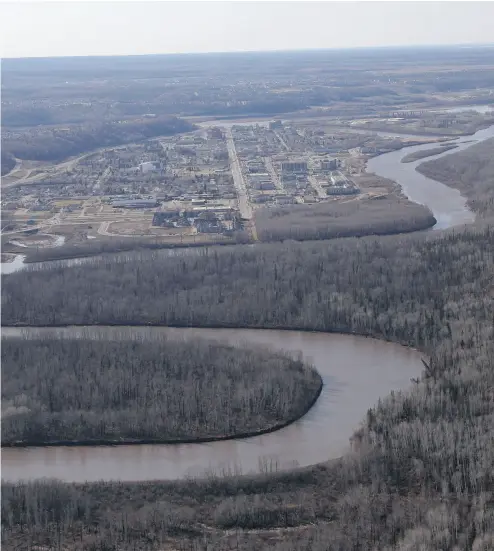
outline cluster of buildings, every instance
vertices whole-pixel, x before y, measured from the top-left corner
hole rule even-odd
[[[338,196],[358,193],[359,189],[348,176],[343,175],[343,160],[327,153],[327,147],[324,151],[314,150],[317,143],[323,143],[324,131],[317,134],[318,142],[312,142],[315,134],[293,125],[287,125],[278,120],[265,125],[250,125],[234,126],[232,132],[249,196],[250,202],[255,205],[271,206],[315,202],[331,199]]]
[[[154,213],[153,218],[152,225],[156,227],[172,228],[181,227],[194,227],[198,233],[209,233],[230,235],[237,231],[242,229],[242,222],[237,210],[229,207],[210,209],[205,208],[179,209],[163,209]]]

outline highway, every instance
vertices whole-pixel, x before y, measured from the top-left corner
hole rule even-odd
[[[229,127],[226,131],[226,140],[228,153],[230,162],[230,166],[238,199],[238,206],[241,217],[250,221],[248,225],[251,235],[254,240],[257,240],[257,233],[253,216],[253,211],[250,204],[247,190],[237,154],[231,129]]]

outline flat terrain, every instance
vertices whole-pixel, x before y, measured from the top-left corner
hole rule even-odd
[[[334,225],[334,216],[324,223],[320,212],[350,213],[337,189],[343,181],[356,192],[368,157],[415,143],[432,143],[453,136],[467,134],[494,122],[490,111],[493,67],[491,49],[478,47],[467,52],[457,48],[416,50],[412,56],[400,51],[319,52],[288,54],[230,54],[219,65],[215,56],[153,57],[110,59],[71,60],[71,68],[59,60],[7,60],[3,67],[2,153],[8,173],[2,177],[2,215],[10,223],[2,227],[2,237],[17,236],[14,240],[25,245],[24,230],[64,236],[64,249],[74,247],[109,248],[112,240],[132,239],[172,245],[255,241],[301,233],[302,221],[312,209],[319,222],[317,231],[305,232],[305,238],[337,235],[341,227],[351,228],[355,235],[382,232],[373,225],[375,207],[364,194],[358,215]],[[145,209],[111,209],[113,201],[150,200],[152,207]],[[399,200],[385,216],[387,227],[391,213],[397,213],[396,224],[413,209]],[[306,171],[297,175],[283,165],[299,158],[308,163]],[[5,252],[20,252],[19,246],[2,238]],[[294,218],[273,214],[283,207],[293,207]],[[415,212],[402,229],[421,227]],[[325,157],[337,162],[332,170],[320,168]],[[270,232],[256,228],[260,220],[269,221]],[[40,241],[35,252],[51,249]],[[483,105],[484,109],[467,109],[469,105]],[[388,201],[394,202],[397,196],[388,193]],[[154,213],[168,213],[154,220]],[[276,232],[270,227],[276,216]],[[214,66],[214,83],[209,77]],[[28,246],[28,257],[35,251]]]
[[[58,268],[3,277],[3,323],[98,323],[111,321],[285,327],[371,334],[420,348],[424,353],[424,372],[407,391],[396,391],[371,408],[352,439],[353,452],[340,460],[308,468],[277,473],[266,462],[264,475],[243,477],[227,468],[225,476],[179,482],[64,484],[51,481],[2,485],[3,547],[26,547],[32,542],[74,550],[99,548],[128,549],[255,550],[259,549],[327,551],[329,541],[335,549],[401,549],[415,541],[419,549],[425,541],[428,548],[488,549],[494,527],[492,519],[493,458],[492,454],[493,366],[492,302],[485,298],[493,277],[492,229],[475,227],[453,233],[337,240],[324,242],[273,244],[214,251],[196,257],[162,258],[143,253],[68,269]],[[32,385],[35,397],[53,387],[41,371],[39,386],[27,377],[10,376],[3,382],[16,396],[23,387]],[[80,400],[85,396],[65,384],[52,398],[68,396]],[[121,388],[127,379],[116,376],[114,389]],[[468,468],[458,477],[458,460]],[[94,384],[82,373],[81,385]],[[70,365],[82,365],[79,354]],[[468,536],[476,546],[463,545]],[[108,359],[110,366],[116,357],[112,352]],[[57,511],[55,519],[45,511]]]

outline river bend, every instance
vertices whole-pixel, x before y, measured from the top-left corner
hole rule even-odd
[[[438,143],[431,143],[422,145],[405,147],[399,150],[386,153],[370,159],[367,164],[366,171],[395,181],[400,185],[403,192],[411,201],[422,204],[431,210],[437,221],[433,229],[444,229],[474,222],[476,216],[468,207],[465,199],[458,190],[426,177],[416,171],[416,167],[423,162],[441,157],[448,154],[453,154],[483,140],[494,137],[494,126],[476,132],[473,136],[464,136],[447,143],[454,143],[459,146],[455,149],[409,163],[401,163],[402,159],[408,154],[438,147]],[[0,273],[7,274],[18,271],[26,267],[23,255],[18,255],[12,263],[0,263]],[[69,266],[85,262],[84,258],[34,263],[30,266],[47,266],[55,264]],[[194,254],[195,249],[171,249],[162,250],[162,254],[173,255]],[[375,132],[375,134],[389,137],[396,136],[402,136],[415,137],[410,134],[405,134],[385,132]],[[88,257],[90,261],[98,256]],[[417,140],[424,136],[415,136]]]
[[[459,225],[473,223],[475,219],[475,215],[467,205],[467,201],[458,190],[423,175],[416,170],[418,165],[430,160],[435,160],[446,155],[452,155],[486,139],[494,137],[494,125],[485,129],[477,131],[473,136],[464,136],[447,142],[458,146],[454,149],[408,163],[401,162],[404,157],[414,152],[430,150],[438,147],[437,143],[406,147],[402,149],[381,155],[370,159],[367,164],[367,171],[395,181],[400,185],[404,194],[412,201],[426,206],[431,210],[437,221],[433,229],[445,229]]]
[[[421,372],[421,353],[397,345],[359,336],[291,331],[236,329],[109,328],[94,327],[90,328],[44,329],[27,329],[3,328],[3,336],[45,334],[75,336],[106,336],[114,338],[161,338],[165,335],[172,338],[191,339],[199,337],[216,339],[233,344],[244,343],[269,346],[275,349],[290,352],[300,351],[305,359],[313,363],[323,378],[324,388],[314,407],[300,420],[276,432],[246,439],[199,444],[165,445],[62,447],[2,449],[2,479],[12,481],[45,477],[53,477],[68,481],[177,479],[210,471],[237,470],[244,473],[258,471],[261,464],[286,468],[310,465],[340,456],[348,450],[349,438],[364,418],[367,410],[391,391],[408,387],[412,378]],[[368,162],[367,171],[397,181],[409,199],[430,208],[437,220],[436,229],[442,229],[474,221],[474,215],[458,191],[426,177],[415,171],[417,165],[427,160],[455,153],[494,135],[494,125],[473,135],[455,139],[456,149],[410,163],[400,163],[403,157],[413,152],[438,147],[434,144],[409,147],[373,158]],[[23,266],[20,257],[13,266],[3,272],[15,271]],[[77,259],[66,264],[84,262]]]
[[[421,353],[399,345],[361,336],[293,331],[238,329],[111,328],[89,327],[57,329],[53,328],[39,329],[3,328],[3,335],[33,337],[37,335],[150,339],[170,338],[183,339],[208,338],[235,344],[249,343],[294,353],[301,352],[304,358],[316,367],[324,381],[323,391],[313,408],[298,421],[276,432],[244,439],[195,444],[112,446],[2,448],[2,479],[11,481],[48,477],[58,478],[67,481],[96,481],[101,479],[129,481],[155,479],[177,479],[210,471],[218,473],[235,470],[243,473],[258,472],[260,465],[268,465],[283,469],[314,464],[341,456],[349,447],[349,438],[365,417],[367,410],[392,391],[410,387],[410,377],[416,377],[422,370]]]

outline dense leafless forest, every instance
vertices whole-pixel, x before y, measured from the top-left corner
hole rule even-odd
[[[366,235],[386,235],[420,230],[433,226],[436,221],[431,212],[425,207],[402,198],[381,197],[363,201],[358,198],[339,203],[322,203],[314,205],[297,205],[293,207],[265,208],[256,210],[256,224],[259,240],[267,242],[291,239],[300,241],[318,239],[330,239],[340,237],[358,237]]]
[[[364,50],[279,52],[133,56],[44,59],[42,64],[33,59],[3,60],[2,67],[4,108],[2,113],[3,125],[14,128],[32,125],[64,125],[89,121],[118,120],[144,113],[224,116],[271,115],[317,106],[340,107],[339,101],[360,106],[365,103],[373,110],[404,107],[414,101],[424,104],[439,103],[434,95],[449,91],[464,92],[494,85],[491,48],[479,46],[474,48],[442,47],[395,49],[368,48]],[[369,70],[391,75],[398,71],[404,80],[369,82]],[[279,83],[303,82],[303,87],[273,92],[266,83],[272,81]],[[242,79],[241,95],[232,95],[231,84]]]
[[[259,239],[264,242],[291,240],[303,241],[343,237],[373,235],[386,235],[411,232],[428,228],[434,225],[436,221],[431,212],[425,207],[400,198],[387,199],[383,197],[366,201],[354,200],[341,204],[322,203],[315,205],[262,209],[256,210],[256,226]],[[62,247],[31,249],[24,251],[27,263],[94,256],[104,253],[143,250],[174,249],[204,247],[203,242],[189,244],[185,247],[147,238],[115,238],[105,239],[74,244],[68,243]],[[211,244],[225,245],[246,243],[252,240],[246,231],[238,231],[233,238],[218,236]]]
[[[2,340],[2,444],[37,444],[59,442],[179,441],[220,438],[237,434],[257,433],[294,420],[307,411],[319,393],[322,383],[316,371],[298,360],[266,351],[232,347],[205,341],[184,342],[168,340],[150,343],[60,339],[29,340],[16,338]]]
[[[464,150],[435,160],[431,160],[420,164],[417,170],[426,176],[458,188],[464,196],[468,198],[471,208],[484,217],[491,216],[494,210],[494,137],[472,146]]]
[[[113,146],[132,142],[136,142],[162,135],[171,135],[192,130],[194,126],[184,120],[174,117],[160,117],[155,119],[128,120],[121,124],[112,122],[71,125],[65,128],[44,128],[42,132],[34,133],[32,129],[15,130],[5,133],[2,137],[2,147],[7,162],[14,156],[21,159],[27,159],[49,161],[60,161],[66,158],[101,147]]]
[[[162,258],[158,252],[134,253],[119,262],[118,257],[68,269],[56,268],[3,277],[3,323],[51,324],[70,323],[147,323],[301,328],[371,334],[421,348],[430,358],[421,377],[408,391],[394,393],[369,410],[364,426],[354,435],[354,453],[338,461],[305,470],[254,478],[234,477],[176,483],[65,485],[50,483],[4,485],[2,501],[5,545],[44,543],[82,549],[159,549],[172,539],[176,549],[243,549],[384,550],[447,549],[486,551],[493,546],[494,521],[492,491],[494,487],[493,411],[494,365],[493,300],[494,232],[487,226],[434,234],[337,240],[330,242],[290,243],[209,251],[185,257]],[[265,531],[276,526],[282,531]]]
[[[222,326],[282,327],[339,331],[348,330],[379,335],[423,346],[433,342],[444,328],[437,320],[448,303],[465,295],[456,280],[468,278],[471,283],[485,288],[489,281],[493,234],[490,228],[464,232],[375,238],[344,239],[327,242],[291,243],[206,249],[190,255],[171,257],[158,251],[130,253],[99,258],[69,269],[56,265],[47,269],[29,269],[3,278],[3,323],[33,325],[70,324],[144,324]],[[467,252],[476,262],[463,262]],[[445,270],[446,265],[454,266],[455,270]]]
[[[404,156],[401,162],[404,163],[408,163],[431,156],[439,154],[449,150],[455,149],[458,145],[450,144],[443,144],[442,146],[430,149],[423,150],[414,152]]]
[[[118,253],[139,250],[156,250],[167,249],[171,255],[175,249],[181,251],[177,254],[184,254],[184,249],[191,249],[204,248],[205,244],[199,241],[186,244],[174,243],[166,243],[158,239],[154,240],[148,237],[137,237],[126,238],[110,237],[112,238],[97,240],[87,240],[81,243],[71,243],[69,239],[68,244],[63,246],[54,248],[36,249],[32,247],[22,251],[26,256],[25,262],[30,263],[61,260],[88,257],[100,255],[104,253]],[[233,238],[224,236],[219,236],[211,240],[211,245],[220,245],[225,246],[235,244],[244,244],[250,241],[249,235],[243,231],[238,231]]]
[[[352,439],[352,452],[341,459],[304,469],[276,473],[266,463],[264,475],[242,477],[232,472],[199,480],[173,482],[65,484],[53,480],[2,485],[2,541],[5,549],[62,549],[98,551],[143,549],[277,551],[489,551],[494,549],[494,311],[494,246],[492,178],[492,140],[463,151],[422,165],[421,172],[461,189],[483,220],[475,225],[443,232],[300,243],[292,242],[216,248],[171,257],[162,251],[142,251],[98,258],[74,267],[35,268],[2,278],[2,323],[7,324],[147,324],[268,327],[364,333],[420,348],[427,356],[421,378],[412,381],[409,388],[385,397],[370,410]],[[9,392],[4,408],[28,408],[25,395],[40,402],[36,422],[49,412],[50,399],[66,408],[84,397],[93,406],[102,407],[105,384],[102,359],[124,344],[98,343],[98,355],[89,360],[85,341],[48,344],[44,342],[18,343],[3,341],[8,373],[1,392]],[[73,385],[47,385],[53,373],[41,365],[49,352],[53,370],[66,371],[68,362],[56,362],[49,346],[65,347],[72,355]],[[174,350],[184,366],[195,367],[184,359],[204,352],[198,349]],[[136,354],[145,359],[147,352],[126,347],[130,365],[138,371],[140,363],[130,361]],[[436,85],[451,87],[466,77],[452,73]],[[82,394],[74,383],[87,364],[92,378],[79,381]],[[271,357],[275,366],[286,368],[287,358]],[[232,366],[214,362],[228,370],[243,367],[241,357]],[[119,371],[117,385],[128,381],[128,374]],[[2,430],[14,426],[6,415]],[[479,69],[477,79],[493,78]],[[156,367],[148,370],[160,381]],[[136,390],[134,400],[146,399]],[[262,353],[249,351],[248,359]]]

